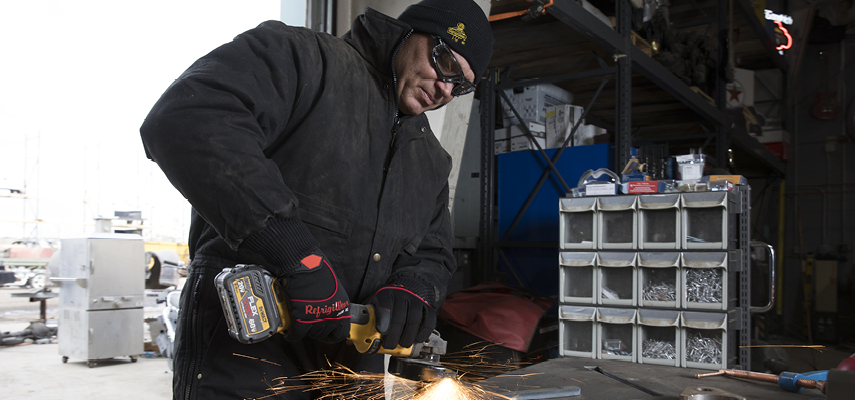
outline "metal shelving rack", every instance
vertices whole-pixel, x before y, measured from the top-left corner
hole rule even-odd
[[[724,82],[719,78],[716,83],[716,107],[696,93],[664,67],[633,44],[630,39],[630,6],[628,1],[616,0],[616,29],[611,28],[595,18],[579,2],[572,0],[555,0],[545,12],[593,43],[601,55],[605,53],[613,57],[614,65],[610,66],[595,50],[594,55],[599,68],[564,74],[545,74],[532,79],[512,81],[508,69],[501,75],[498,68],[492,66],[479,86],[481,128],[481,201],[479,257],[479,269],[473,270],[473,281],[492,281],[497,261],[505,258],[500,248],[505,244],[497,237],[496,180],[496,157],[493,153],[493,134],[495,127],[497,101],[507,101],[503,90],[532,85],[601,78],[585,112],[589,111],[611,78],[615,77],[614,126],[595,118],[589,118],[593,123],[607,128],[614,133],[615,149],[614,168],[619,169],[628,160],[633,139],[632,124],[633,72],[651,82],[678,102],[700,121],[705,121],[715,127],[712,131],[703,128],[706,134],[690,138],[706,140],[706,145],[714,140],[716,149],[714,160],[721,166],[727,158],[727,151],[731,143],[760,160],[763,167],[779,175],[784,175],[785,165],[743,129],[733,129],[725,112]],[[738,10],[758,37],[772,65],[782,70],[786,77],[786,63],[777,52],[759,22],[752,19],[753,10],[746,0],[734,0]],[[736,319],[740,343],[748,343],[750,315],[746,314],[750,303],[749,293],[745,285],[751,280],[746,272],[737,276],[743,281],[731,287],[740,287],[740,311]],[[553,173],[569,193],[569,188],[554,165],[564,150],[560,148],[551,158],[536,144],[539,153],[547,165],[540,180],[519,213],[521,217],[542,185],[545,178]],[[718,10],[717,17],[720,43],[726,43],[728,17],[725,13],[727,0],[714,0]],[[745,211],[739,215],[748,235],[748,190],[741,192]],[[741,348],[739,357],[741,366],[748,368],[748,348]],[[557,243],[518,244],[526,246],[559,248]],[[726,46],[719,46],[717,61],[718,66],[727,53]],[[655,138],[655,140],[686,140],[688,135]],[[742,265],[747,265],[748,250],[743,250],[739,256]],[[518,218],[511,226],[510,231],[518,224]],[[533,32],[532,39],[537,39],[537,33]],[[527,135],[532,136],[524,126]],[[713,22],[707,18],[706,24]]]

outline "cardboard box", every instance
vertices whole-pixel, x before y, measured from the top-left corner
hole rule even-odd
[[[546,148],[557,148],[562,147],[567,137],[572,130],[574,125],[580,120],[584,109],[581,107],[568,104],[559,105],[548,107],[546,111]],[[579,145],[578,139],[584,126],[580,126],[576,133],[576,140],[572,144]]]
[[[665,184],[662,182],[649,180],[647,181],[632,181],[624,183],[624,193],[629,194],[663,193],[665,189]]]
[[[590,183],[585,186],[585,196],[612,195],[616,195],[618,191],[618,185],[614,183]]]
[[[500,154],[510,152],[510,142],[509,138],[504,140],[498,140],[494,141],[494,154]]]
[[[494,140],[500,140],[509,139],[525,135],[524,129],[519,125],[512,125],[514,126],[496,129],[494,133]],[[527,125],[532,134],[537,137],[545,137],[545,131],[546,129],[544,124],[529,122]]]
[[[520,115],[525,122],[537,122],[543,124],[545,123],[545,116],[547,107],[563,104],[572,104],[573,94],[551,83],[504,90],[514,108]],[[519,123],[519,121],[511,110],[507,102],[502,101],[502,109],[504,126],[514,125]]]
[[[536,150],[537,148],[531,141],[527,136],[518,136],[510,139],[510,150],[511,152],[523,150]],[[541,148],[545,148],[545,139],[540,137],[534,137],[537,141]]]

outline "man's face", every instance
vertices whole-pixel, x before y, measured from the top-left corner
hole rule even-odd
[[[395,59],[395,73],[397,78],[398,106],[401,112],[408,115],[417,115],[427,111],[435,109],[453,100],[452,90],[454,83],[441,81],[432,62],[433,39],[428,35],[420,33],[413,33],[405,42],[399,51]],[[468,63],[459,53],[453,52],[456,59],[467,80],[474,81],[475,76]]]

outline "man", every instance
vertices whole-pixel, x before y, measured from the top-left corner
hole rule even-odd
[[[170,86],[155,105],[140,129],[146,152],[193,207],[189,244],[192,260],[188,279],[183,289],[174,370],[175,399],[252,398],[270,395],[266,390],[275,378],[291,377],[339,363],[356,370],[382,372],[382,356],[361,354],[345,341],[349,332],[349,302],[374,305],[386,349],[426,340],[435,325],[435,311],[446,297],[446,285],[457,267],[452,255],[447,182],[452,162],[431,131],[424,112],[445,105],[455,97],[472,92],[491,58],[493,37],[485,14],[472,0],[425,0],[406,9],[396,20],[368,8],[341,39],[274,21],[265,22],[199,59]],[[283,281],[292,320],[287,334],[245,346],[229,336],[214,284],[217,273],[236,264],[260,264]],[[283,398],[310,398],[308,391],[288,391]]]

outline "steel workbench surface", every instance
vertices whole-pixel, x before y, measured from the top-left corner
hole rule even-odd
[[[581,389],[581,395],[565,398],[582,400],[599,399],[679,399],[684,390],[691,387],[707,387],[722,390],[747,399],[772,399],[779,400],[802,399],[826,399],[825,395],[814,389],[806,389],[798,393],[784,391],[775,384],[756,381],[741,380],[723,376],[716,376],[696,379],[694,374],[716,372],[711,370],[680,368],[669,366],[631,363],[619,361],[569,357],[563,357],[536,364],[482,381],[479,384],[505,396],[513,396],[514,392],[561,387],[576,386]],[[593,370],[586,369],[585,366],[597,366],[609,373],[662,395],[654,396]]]

